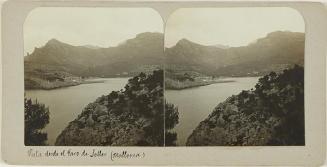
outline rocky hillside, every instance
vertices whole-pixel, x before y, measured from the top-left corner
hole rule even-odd
[[[165,52],[166,58],[166,63],[170,69],[177,71],[183,70],[188,71],[194,71],[208,75],[219,76],[256,76],[265,75],[272,71],[281,71],[286,68],[288,68],[295,64],[304,65],[304,44],[305,38],[304,33],[288,32],[278,31],[267,34],[267,36],[259,39],[249,45],[240,47],[226,47],[206,46],[195,43],[185,39],[180,40],[174,47],[167,48]]]
[[[28,71],[47,70],[47,67],[55,68],[57,70],[66,72],[76,76],[84,76],[109,77],[125,75],[130,76],[137,75],[141,71],[152,71],[163,63],[163,35],[160,33],[153,33],[147,32],[139,34],[134,38],[130,39],[115,47],[102,48],[86,46],[75,46],[61,42],[55,39],[50,39],[42,48],[37,48],[30,54],[25,57],[25,70]]]
[[[210,145],[211,146],[247,146],[270,145],[305,145],[304,130],[304,68],[300,66],[296,66],[293,68],[285,70],[281,73],[272,72],[268,75],[262,77],[256,85],[254,90],[243,91],[238,95],[230,97],[224,102],[219,104],[209,116],[203,121],[202,121],[189,137],[186,144],[190,146]]]
[[[98,98],[95,102],[88,104],[77,118],[71,122],[69,124],[56,139],[55,145],[64,146],[103,146],[107,145],[118,146],[164,146],[164,111],[163,82],[163,70],[159,70],[150,75],[146,75],[143,73],[135,77],[130,79],[126,85],[124,90],[116,91],[111,92],[109,95],[104,95]],[[169,113],[172,117],[172,124],[167,126],[171,128],[176,124],[176,119],[178,119],[177,111],[172,111],[176,113]],[[171,143],[174,143],[174,138],[173,134],[169,134],[172,139]]]

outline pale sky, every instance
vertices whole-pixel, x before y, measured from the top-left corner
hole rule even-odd
[[[163,24],[162,19],[158,13],[154,10],[149,8],[71,8],[73,7],[67,8],[46,7],[42,8],[37,8],[32,11],[25,20],[24,29],[24,44],[25,56],[27,52],[32,53],[35,47],[41,47],[48,41],[53,38],[66,43],[78,46],[83,45],[93,45],[101,47],[117,46],[118,44],[123,42],[128,39],[134,38],[138,34],[144,32],[163,32]]]
[[[219,44],[231,46],[243,46],[252,42],[261,37],[265,37],[267,33],[280,30],[283,31],[304,32],[305,28],[304,21],[301,15],[296,10],[289,8],[274,7],[266,8],[242,8],[186,8],[175,11],[169,18],[166,26],[165,41],[165,47],[173,47],[180,39],[185,38],[197,43],[205,45],[215,45]]]
[[[45,7],[34,9],[27,17],[24,24],[25,56],[27,52],[32,53],[35,47],[41,47],[50,39],[55,38],[63,42],[77,46],[84,45],[93,45],[103,47],[116,46],[128,39],[134,38],[138,34],[144,32],[163,32],[163,24],[162,19],[158,13],[154,10],[149,8],[81,8]],[[169,18],[166,26],[165,35],[165,47],[170,47],[176,44],[180,39],[185,38],[197,43],[205,45],[213,45],[220,44],[232,46],[243,46],[259,38],[266,36],[267,33],[280,30],[285,31],[304,32],[305,28],[303,18],[296,10],[289,8],[272,7],[268,8],[245,8],[186,8],[175,11]]]

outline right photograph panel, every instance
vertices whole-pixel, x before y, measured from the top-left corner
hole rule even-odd
[[[165,35],[165,79],[166,117],[165,122],[166,131],[165,140],[166,146],[305,146],[304,99],[304,60],[305,38],[305,23],[300,13],[293,9],[276,7],[266,8],[244,8],[186,8],[176,10],[167,21]]]

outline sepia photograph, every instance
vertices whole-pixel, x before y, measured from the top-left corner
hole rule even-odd
[[[166,130],[175,135],[176,141],[172,146],[305,146],[304,119],[304,59],[305,29],[303,17],[295,9],[278,7],[270,8],[241,7],[237,8],[181,8],[171,14],[167,22],[165,32],[165,97],[168,103],[172,104],[179,114],[175,127]]]
[[[150,8],[61,8],[36,8],[28,16],[24,25],[24,50],[25,120],[25,146],[39,146],[43,145],[58,146],[164,146],[164,115],[163,62],[164,58],[163,51],[163,23],[160,15]]]
[[[305,30],[303,19],[297,11],[289,8],[197,8],[179,9],[168,18],[164,35],[162,19],[154,10],[143,8],[89,9],[85,8],[40,8],[31,12],[24,25],[25,54],[24,58],[25,112],[25,145],[86,146],[264,146],[305,145],[304,132],[304,54]]]
[[[320,166],[325,162],[326,144],[326,82],[327,10],[321,3],[307,2],[263,2],[245,1],[240,2],[208,1],[107,1],[63,1],[7,0],[1,8],[1,48],[2,82],[1,159],[9,165],[74,165],[175,166]]]

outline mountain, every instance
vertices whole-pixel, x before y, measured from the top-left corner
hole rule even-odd
[[[71,81],[75,81],[81,77],[111,77],[134,76],[142,72],[148,73],[159,68],[165,63],[165,69],[174,75],[174,73],[201,76],[254,76],[265,75],[272,71],[281,71],[286,68],[291,67],[293,64],[304,65],[304,43],[305,37],[303,33],[277,31],[270,33],[265,37],[258,39],[246,46],[236,47],[228,47],[220,45],[208,46],[203,45],[184,39],[180,40],[175,46],[168,48],[163,52],[164,38],[162,33],[155,33],[147,32],[136,35],[136,37],[128,40],[115,47],[101,48],[88,45],[86,46],[74,46],[55,39],[50,39],[42,48],[37,48],[30,54],[24,57],[25,71],[25,86],[32,88],[53,88],[79,84]]]
[[[25,68],[28,71],[36,69],[42,69],[47,70],[47,68],[53,68],[60,71],[64,71],[77,76],[114,76],[124,74],[128,75],[136,71],[141,71],[145,69],[151,71],[161,65],[163,61],[163,35],[160,33],[153,33],[148,32],[139,34],[135,38],[130,39],[116,47],[103,48],[86,46],[75,46],[61,42],[55,39],[49,40],[42,48],[35,48],[33,53],[25,57]]]
[[[219,76],[236,76],[259,75],[263,75],[273,71],[280,71],[295,64],[304,65],[304,44],[305,38],[304,33],[281,31],[278,31],[267,34],[266,37],[261,38],[246,46],[225,48],[201,45],[185,39],[180,40],[176,45],[170,48],[166,48],[166,64],[168,64],[167,68],[173,69],[177,71],[190,70],[210,75]]]

